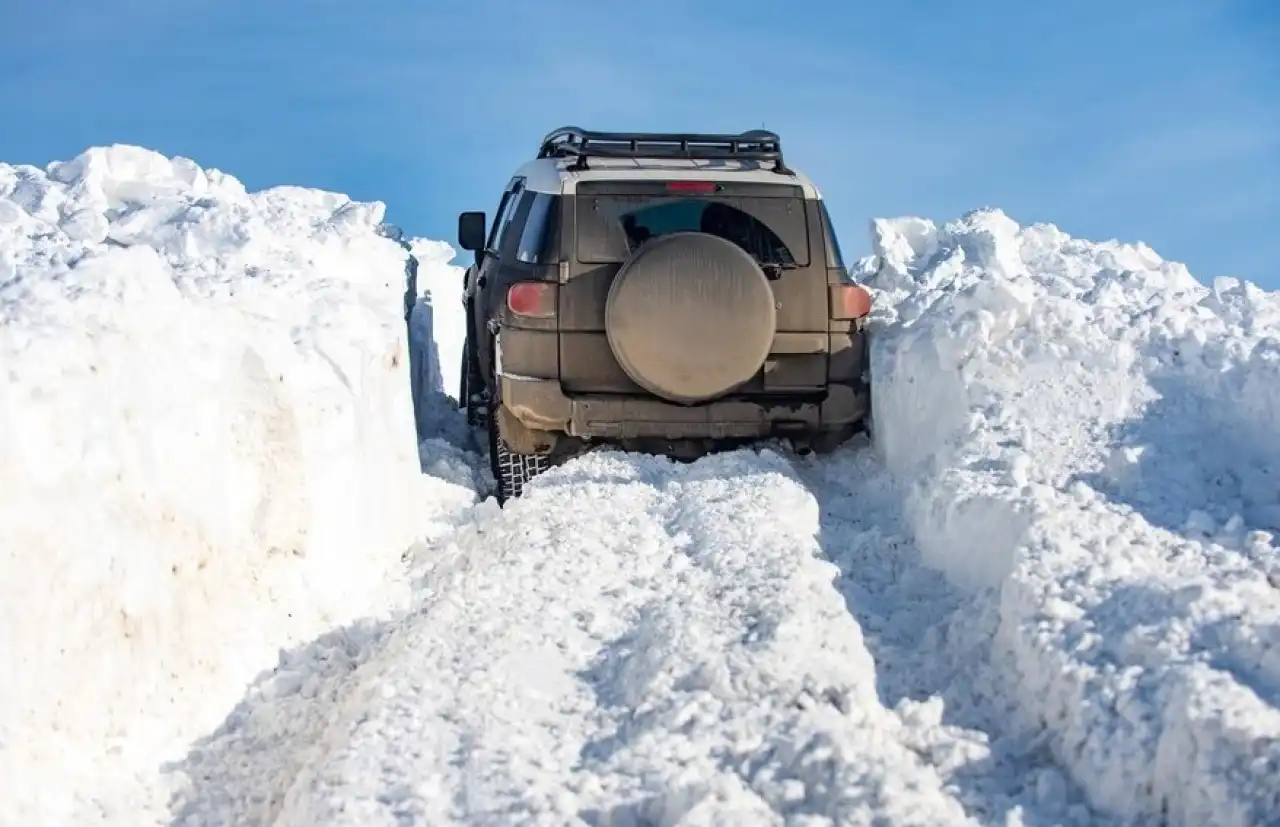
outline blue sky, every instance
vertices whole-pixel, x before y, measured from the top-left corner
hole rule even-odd
[[[1081,237],[1147,241],[1167,258],[1184,261],[1201,280],[1236,274],[1280,290],[1280,5],[1273,0],[1158,0],[1043,2],[927,0],[893,3],[648,0],[640,3],[503,0],[294,0],[113,0],[0,0],[0,160],[40,164],[71,157],[88,146],[125,141],[188,157],[238,176],[251,188],[286,183],[329,188],[388,203],[389,219],[414,234],[453,240],[457,211],[494,208],[501,186],[547,130],[571,122],[585,127],[733,131],[765,125],[781,133],[789,158],[816,179],[831,205],[847,254],[866,253],[868,219],[908,213],[946,220],[979,206],[997,205],[1022,222],[1050,221]]]

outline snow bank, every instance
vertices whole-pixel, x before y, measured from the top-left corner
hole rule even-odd
[[[1040,732],[1097,805],[1129,819],[1152,815],[1174,825],[1275,823],[1280,814],[1280,577],[1274,536],[1280,521],[1280,296],[1225,278],[1206,289],[1180,265],[1163,261],[1147,246],[1075,240],[1052,226],[1020,227],[999,211],[979,211],[942,227],[916,218],[874,222],[874,251],[856,275],[876,290],[873,354],[876,442],[892,472],[911,487],[906,506],[924,556],[958,583],[990,595],[1005,696],[1025,731]]]
[[[415,285],[421,307],[430,309],[430,314],[415,314],[413,322],[422,328],[421,340],[434,342],[437,367],[431,381],[457,402],[463,344],[465,337],[465,320],[462,298],[464,287],[465,268],[451,263],[458,253],[446,242],[415,238],[411,243],[412,254],[418,263]]]
[[[143,820],[140,814],[168,802],[146,797],[147,776],[221,721],[253,676],[274,663],[278,649],[399,600],[399,556],[418,536],[415,498],[422,493],[410,393],[405,327],[407,250],[382,230],[383,208],[330,193],[286,187],[251,194],[227,175],[134,147],[96,148],[47,170],[0,164],[0,585],[0,776],[6,780],[1,823],[44,824]]]

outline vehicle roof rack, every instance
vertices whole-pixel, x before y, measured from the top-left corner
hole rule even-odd
[[[774,161],[774,171],[783,174],[792,174],[784,164],[780,139],[777,134],[764,130],[753,130],[736,134],[694,133],[647,133],[591,131],[568,125],[547,133],[541,144],[537,158],[558,157],[573,157],[577,159],[571,170],[587,170],[587,158],[622,158]]]

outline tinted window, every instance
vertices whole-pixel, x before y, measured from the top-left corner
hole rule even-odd
[[[517,255],[519,261],[536,264],[554,263],[558,258],[557,234],[560,205],[560,198],[551,194],[526,192],[525,198],[533,200],[519,240]]]
[[[493,222],[490,228],[489,236],[485,246],[486,250],[493,251],[497,249],[496,241],[502,224],[502,220],[506,211],[513,200],[511,192],[508,191],[503,193],[497,212],[495,213]]]
[[[787,197],[771,198],[744,198],[724,197],[707,199],[633,195],[602,195],[578,196],[577,211],[578,259],[584,262],[595,263],[624,261],[632,251],[647,240],[678,231],[700,231],[716,235],[736,243],[763,264],[808,266],[808,236],[803,199]]]
[[[820,202],[824,231],[827,241],[826,246],[827,264],[828,268],[846,269],[837,236],[835,233],[825,201]]]
[[[512,190],[504,197],[494,221],[487,247],[488,251],[495,253],[500,251],[505,233],[508,226],[519,202],[519,197],[523,191],[523,181],[517,181]]]

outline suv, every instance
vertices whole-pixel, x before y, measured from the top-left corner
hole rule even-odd
[[[732,134],[601,133],[567,126],[546,135],[537,154],[511,177],[489,230],[483,211],[459,215],[458,244],[476,256],[467,270],[463,300],[467,319],[459,398],[473,426],[487,425],[499,501],[518,495],[529,480],[547,467],[599,444],[687,459],[761,438],[786,438],[799,451],[829,451],[862,430],[869,411],[864,324],[871,305],[869,292],[850,282],[824,201],[809,179],[784,164],[779,135],[761,130]]]

